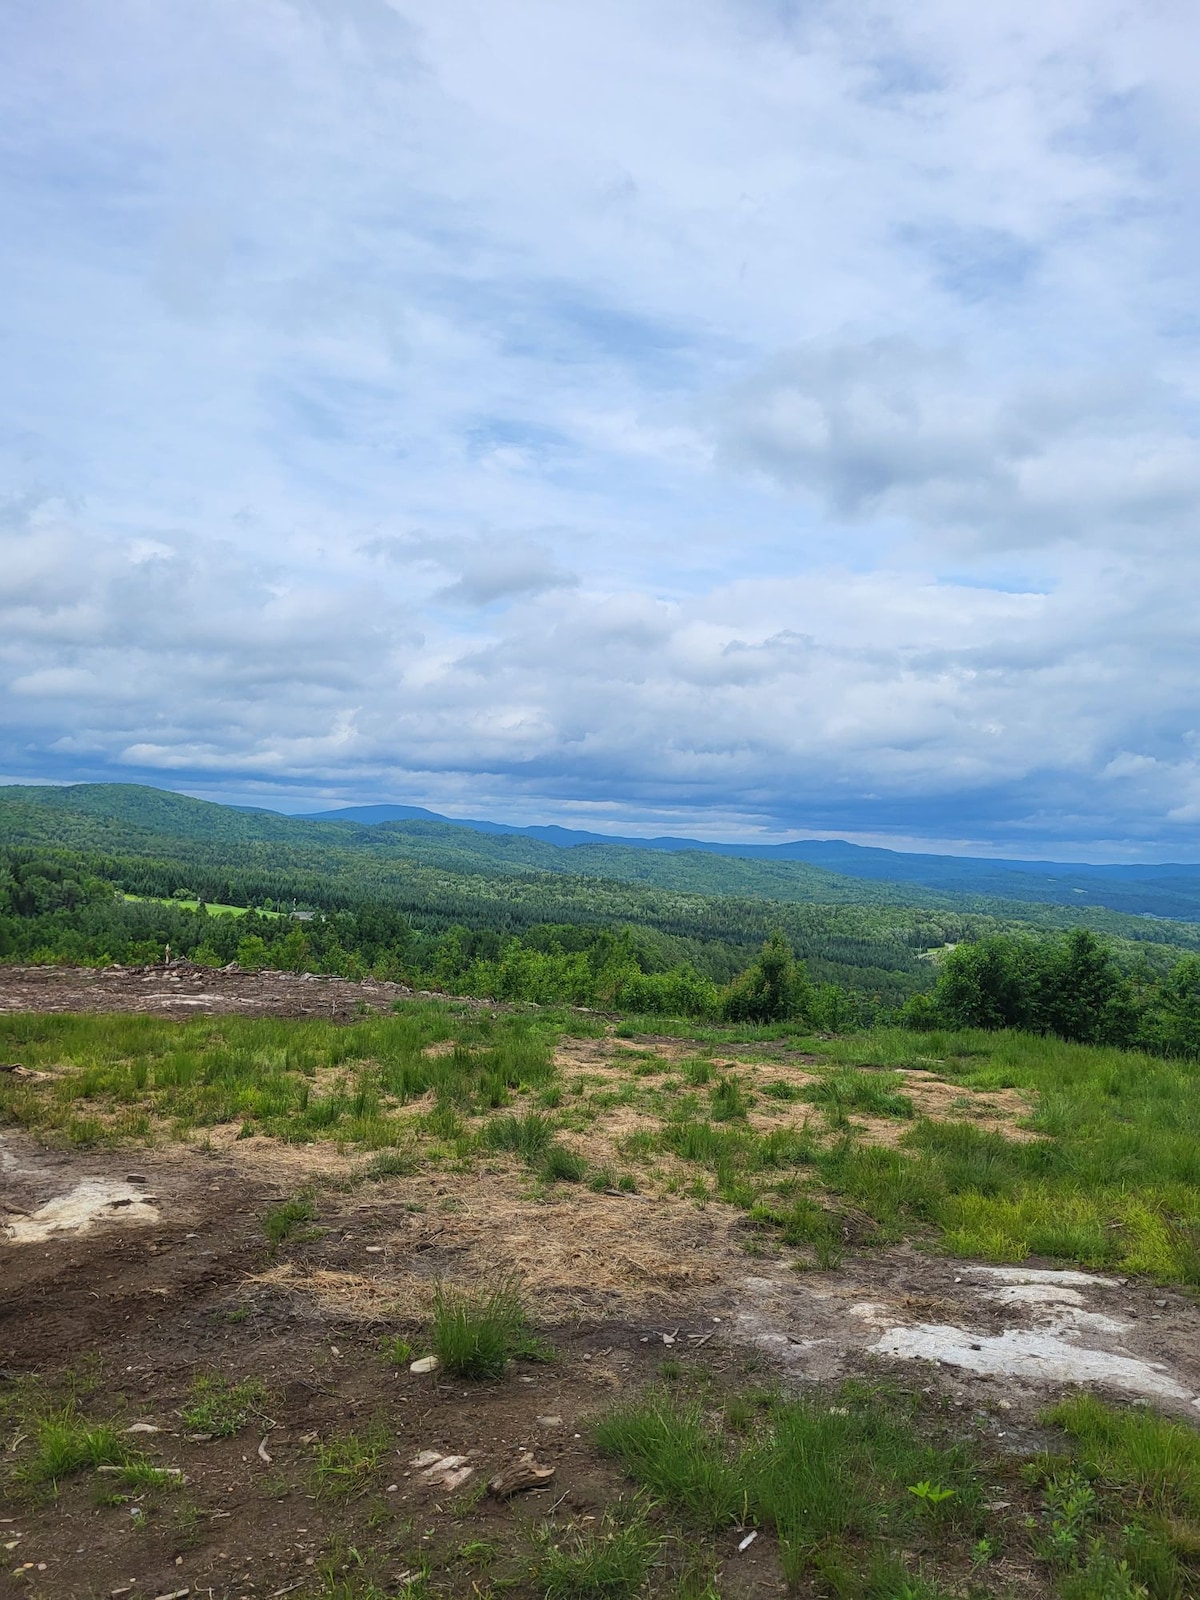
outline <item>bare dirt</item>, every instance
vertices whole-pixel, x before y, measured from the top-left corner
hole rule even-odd
[[[362,982],[311,974],[204,968],[181,960],[168,966],[90,969],[8,966],[0,970],[0,1011],[135,1012],[177,1017],[237,1014],[251,1016],[308,1017],[347,1022],[357,1016],[388,1011],[398,999],[447,998],[369,979]],[[456,1000],[460,1005],[484,1008],[490,1003],[470,998]]]
[[[933,1396],[999,1453],[1026,1454],[1047,1442],[1037,1411],[1076,1385],[1194,1418],[1200,1394],[1200,1338],[1193,1299],[1148,1283],[1056,1270],[1044,1262],[1003,1269],[927,1255],[909,1247],[849,1254],[837,1272],[802,1272],[792,1253],[766,1245],[733,1208],[668,1194],[642,1199],[559,1186],[550,1199],[515,1168],[460,1176],[428,1172],[372,1184],[360,1180],[364,1159],[325,1145],[288,1146],[217,1129],[208,1144],[96,1152],[47,1149],[11,1131],[0,1142],[0,1397],[37,1378],[55,1386],[68,1368],[93,1375],[87,1411],[160,1430],[136,1437],[160,1463],[183,1469],[182,1488],[101,1507],[93,1475],[65,1481],[57,1501],[0,1504],[0,1591],[50,1600],[109,1595],[318,1596],[322,1569],[353,1571],[356,1549],[382,1550],[393,1587],[428,1560],[467,1596],[479,1575],[461,1551],[476,1541],[522,1542],[548,1513],[585,1525],[629,1487],[589,1444],[588,1421],[601,1407],[659,1376],[665,1362],[685,1378],[702,1367],[730,1386],[889,1373]],[[396,987],[265,974],[5,970],[0,978],[0,1009],[276,1014],[349,1018],[404,998]],[[558,1356],[550,1366],[519,1363],[497,1384],[454,1384],[389,1362],[379,1342],[400,1334],[419,1352],[435,1281],[469,1281],[500,1269],[515,1271]],[[250,1429],[229,1440],[195,1441],[179,1416],[195,1377],[205,1374],[263,1379],[270,1398]],[[310,1474],[319,1444],[378,1425],[388,1442],[370,1489],[349,1502],[328,1498]],[[719,1583],[729,1600],[779,1593],[777,1557],[767,1536],[741,1554],[731,1533]],[[316,1184],[317,1226],[271,1252],[262,1231],[265,1212],[304,1184]],[[548,1484],[505,1502],[471,1492],[526,1449],[555,1471]],[[464,1455],[472,1476],[455,1492],[424,1479],[409,1463],[423,1450]],[[569,1041],[571,1067],[606,1073],[609,1041]],[[1033,1570],[1012,1570],[1013,1593],[1042,1593]],[[680,1055],[677,1041],[655,1041],[662,1054]],[[1016,1119],[1016,1104],[986,1113]]]

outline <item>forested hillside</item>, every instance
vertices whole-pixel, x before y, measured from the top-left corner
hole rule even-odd
[[[303,820],[221,806],[131,784],[0,790],[0,845],[5,852],[0,901],[0,958],[156,960],[165,948],[221,964],[236,959],[351,973],[376,969],[442,987],[589,1000],[612,988],[615,973],[686,974],[679,982],[724,985],[746,969],[772,931],[782,932],[818,987],[836,985],[859,1016],[886,1013],[933,984],[931,952],[1002,933],[1048,934],[1082,924],[1110,937],[1123,964],[1165,972],[1177,947],[1200,948],[1200,928],[1186,923],[1128,917],[1102,909],[1030,904],[852,879],[805,863],[751,861],[687,852],[662,853],[610,845],[563,847],[517,835],[490,836],[420,819],[366,827],[354,822]],[[250,910],[243,918],[208,914],[208,905]]]

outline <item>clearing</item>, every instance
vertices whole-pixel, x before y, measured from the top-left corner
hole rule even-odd
[[[1193,1287],[1200,1279],[1194,1067],[1008,1035],[794,1037],[786,1030],[712,1030],[413,997],[383,984],[180,968],[98,972],[0,968],[0,1403],[4,1414],[0,1583],[25,1596],[352,1597],[739,1600],[783,1593],[867,1600],[1060,1595],[1066,1600],[1180,1599],[1200,1591],[1200,1348]]]

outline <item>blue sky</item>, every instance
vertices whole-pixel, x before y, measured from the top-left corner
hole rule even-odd
[[[907,846],[1096,859],[1200,857],[1200,467],[1197,297],[1200,11],[1183,3],[765,0],[506,0],[176,0],[13,0],[0,12],[0,358],[0,777],[7,781],[131,780],[294,810],[391,799],[462,815],[765,840],[814,832]]]

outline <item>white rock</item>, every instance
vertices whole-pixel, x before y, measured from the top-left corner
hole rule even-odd
[[[435,1354],[418,1359],[412,1362],[409,1369],[412,1374],[426,1374],[436,1372],[441,1366],[440,1360]]]

